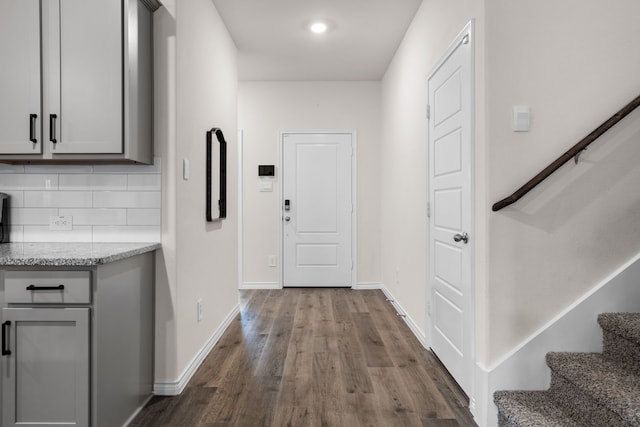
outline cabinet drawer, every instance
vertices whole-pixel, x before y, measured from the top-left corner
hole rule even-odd
[[[90,271],[5,271],[5,299],[7,303],[34,304],[68,304],[91,303]]]

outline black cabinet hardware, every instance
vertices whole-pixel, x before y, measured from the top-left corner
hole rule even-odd
[[[11,351],[7,348],[7,331],[10,327],[11,325],[11,321],[5,321],[2,325],[2,356],[7,355],[11,355]]]
[[[29,138],[32,143],[37,143],[36,130],[36,126],[37,114],[30,114],[30,136]]]
[[[62,285],[54,286],[42,286],[30,285],[26,287],[26,290],[31,291],[52,290],[64,290],[64,285],[60,284]]]
[[[50,140],[53,144],[57,144],[56,133],[56,127],[57,115],[55,114],[50,114]]]

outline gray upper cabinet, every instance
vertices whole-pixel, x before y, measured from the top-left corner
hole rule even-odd
[[[41,47],[40,28],[40,0],[0,0],[0,72],[0,149],[2,153],[19,154],[40,154],[42,150],[40,125],[41,121],[41,105],[40,56]]]
[[[4,59],[0,71],[0,161],[102,161],[151,163],[152,158],[152,68],[152,10],[141,0],[106,1],[102,0],[0,0],[0,55]]]

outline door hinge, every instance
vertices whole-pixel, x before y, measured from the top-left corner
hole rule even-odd
[[[426,114],[427,120],[430,120],[430,106],[428,103],[426,106]]]
[[[427,202],[427,206],[426,210],[427,218],[430,218],[431,216],[431,203],[429,202]]]

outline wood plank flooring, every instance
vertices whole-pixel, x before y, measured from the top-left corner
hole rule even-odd
[[[464,396],[430,351],[425,351],[380,291],[355,291],[348,289],[288,289],[278,290],[241,292],[241,313],[228,329],[180,396],[172,397],[155,396],[130,426],[205,426],[210,427],[245,426],[354,426],[411,426],[428,427],[475,426]]]

